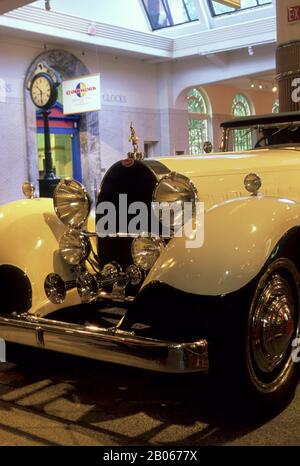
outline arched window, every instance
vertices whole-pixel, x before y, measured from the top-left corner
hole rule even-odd
[[[272,113],[277,114],[275,113],[279,113],[279,99],[276,99],[273,103],[272,109]]]
[[[242,129],[240,130],[234,130],[234,137],[233,146],[234,151],[241,151],[250,150],[252,147],[252,137],[251,133],[246,129]],[[238,94],[233,98],[232,109],[232,113],[234,117],[243,117],[250,116],[252,112],[251,111],[251,107],[249,102],[247,98],[242,94]]]
[[[251,115],[251,109],[250,104],[247,98],[242,94],[237,94],[234,98],[232,106],[232,112],[235,117],[240,117],[247,116]]]
[[[209,138],[209,116],[207,103],[202,92],[198,89],[194,88],[188,92],[187,98],[188,100],[189,124],[189,151],[191,155],[197,155],[203,153],[203,145]]]

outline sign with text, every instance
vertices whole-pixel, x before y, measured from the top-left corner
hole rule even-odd
[[[97,111],[101,109],[101,93],[100,74],[85,76],[74,79],[63,81],[62,85],[63,87],[63,113],[66,115]]]
[[[288,7],[288,22],[291,23],[298,21],[300,21],[300,5],[296,6],[294,6]]]

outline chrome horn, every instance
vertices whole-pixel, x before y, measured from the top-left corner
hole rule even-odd
[[[46,295],[51,302],[55,304],[61,304],[65,302],[66,296],[67,291],[76,287],[76,281],[71,281],[65,282],[58,274],[52,273],[45,278],[44,287]]]

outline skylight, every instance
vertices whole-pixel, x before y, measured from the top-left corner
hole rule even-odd
[[[272,4],[272,0],[241,0],[241,5],[240,9],[235,9],[231,7],[222,4],[217,1],[212,0],[208,0],[209,5],[213,16],[217,16],[226,14],[240,11],[241,10],[258,7],[269,4]]]
[[[187,23],[198,20],[198,15],[195,7],[194,0],[142,0],[150,23],[153,31],[155,30],[178,25]]]

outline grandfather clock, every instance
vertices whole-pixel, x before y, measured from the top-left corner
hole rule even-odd
[[[57,72],[46,64],[45,62],[42,62],[37,65],[28,82],[27,88],[30,92],[31,98],[35,106],[42,112],[44,123],[45,171],[43,179],[39,179],[39,185],[40,197],[53,197],[54,190],[60,180],[57,178],[53,169],[53,162],[51,148],[49,124],[49,116],[51,112],[51,109],[57,101],[58,93],[58,87],[61,83],[61,79]]]

